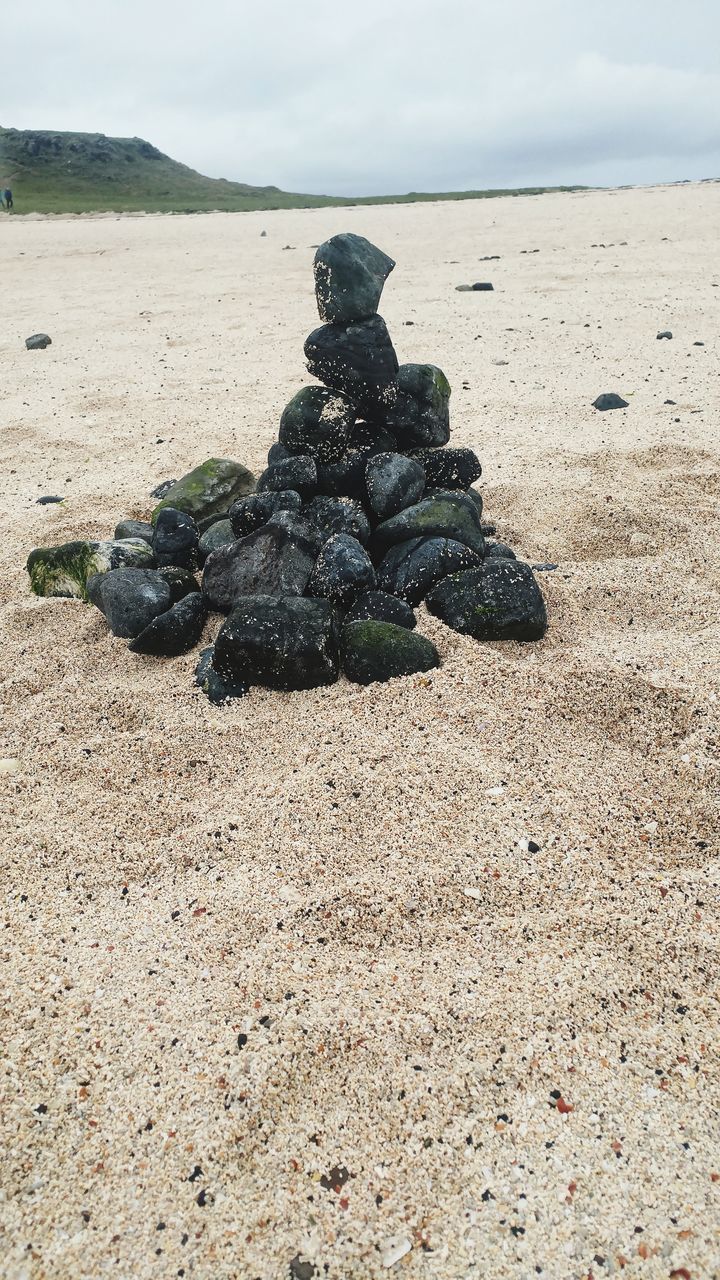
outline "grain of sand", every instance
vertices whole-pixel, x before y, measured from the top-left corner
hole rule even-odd
[[[718,184],[461,203],[192,217],[2,220],[0,235],[5,310],[2,340],[2,705],[3,947],[1,1246],[3,1277],[282,1278],[298,1256],[328,1280],[456,1278],[707,1277],[719,1274],[717,682],[720,304]],[[152,486],[215,454],[261,469],[284,403],[305,379],[301,341],[317,322],[311,285],[312,245],[345,228],[366,234],[398,259],[382,303],[401,360],[436,360],[452,382],[453,442],[478,447],[488,519],[529,561],[559,563],[541,576],[552,624],[540,645],[477,645],[420,611],[420,628],[441,650],[439,671],[364,689],[349,685],[285,695],[263,691],[219,709],[192,688],[193,655],[166,662],[132,656],[89,605],[30,597],[23,564],[33,545],[108,534],[122,515],[147,516]],[[604,390],[622,393],[629,409],[599,415],[590,402]],[[40,329],[54,338],[48,351],[25,352],[23,338]],[[457,293],[454,285],[486,278],[495,293]],[[43,493],[66,495],[63,506],[36,506]]]

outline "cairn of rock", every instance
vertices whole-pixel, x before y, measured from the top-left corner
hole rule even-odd
[[[414,631],[419,603],[453,629],[481,640],[537,640],[546,630],[545,603],[530,566],[517,560],[509,547],[485,540],[492,528],[481,524],[482,497],[474,487],[482,468],[472,449],[448,447],[450,385],[441,370],[432,364],[399,364],[387,328],[377,309],[393,260],[363,237],[346,232],[319,246],[313,263],[320,324],[305,341],[306,365],[318,382],[300,389],[284,410],[266,469],[257,480],[239,463],[212,458],[180,480],[161,487],[150,522],[122,520],[110,542],[78,542],[32,551],[27,564],[33,590],[40,595],[79,596],[100,608],[114,634],[129,640],[132,652],[163,656],[183,654],[199,642],[209,613],[226,614],[214,644],[202,652],[195,679],[213,702],[245,694],[253,684],[287,690],[326,685],[344,676],[361,684],[424,671],[441,664],[435,645]],[[202,565],[201,587],[195,575]]]

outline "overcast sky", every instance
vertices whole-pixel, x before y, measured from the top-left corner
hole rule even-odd
[[[351,195],[568,183],[610,185],[720,176],[720,0],[382,0],[70,0],[33,0],[3,7],[0,124],[19,128],[80,130],[146,138],[167,153],[208,175],[308,192]]]

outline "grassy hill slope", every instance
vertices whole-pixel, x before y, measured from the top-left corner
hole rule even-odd
[[[346,198],[288,193],[273,186],[261,187],[206,177],[167,156],[143,139],[111,138],[98,134],[9,129],[0,126],[0,181],[11,178],[16,213],[40,212],[57,213],[100,211],[197,212],[208,210],[232,211],[408,202],[427,200],[480,198],[504,195],[537,194],[550,190],[578,190],[573,187],[433,193],[412,193],[379,197]]]

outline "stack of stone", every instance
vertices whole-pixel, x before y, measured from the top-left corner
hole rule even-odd
[[[415,607],[424,600],[429,610],[454,629],[481,639],[539,639],[546,627],[545,605],[532,571],[506,547],[486,541],[481,495],[472,487],[482,471],[471,449],[448,447],[450,386],[440,368],[427,364],[399,364],[385,323],[377,311],[384,284],[396,263],[362,236],[342,233],[318,247],[314,264],[316,296],[322,325],[309,335],[304,348],[309,371],[319,382],[301,389],[285,408],[267,466],[257,481],[239,464],[213,459],[167,489],[149,524],[124,520],[116,530],[115,550],[102,567],[94,565],[77,592],[48,591],[49,556],[66,556],[67,547],[34,552],[28,564],[34,588],[42,594],[84,594],[101,608],[115,634],[131,638],[131,650],[157,654],[182,652],[196,644],[209,611],[227,614],[213,648],[204,650],[195,678],[213,702],[244,694],[254,683],[277,689],[303,689],[334,682],[341,672],[360,684],[431,669],[441,661],[433,643],[415,632]],[[201,590],[192,574],[203,563]]]

